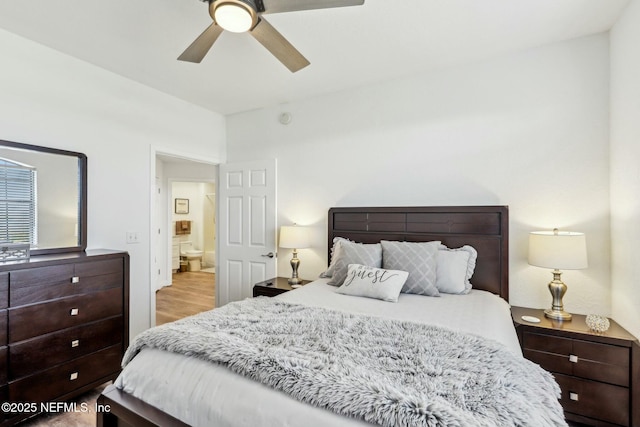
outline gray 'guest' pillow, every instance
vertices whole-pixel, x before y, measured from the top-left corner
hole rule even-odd
[[[431,296],[439,296],[439,292],[436,286],[437,256],[438,250],[440,245],[440,241],[425,242],[408,242],[386,241],[382,240],[381,243],[383,251],[383,263],[382,267],[386,269],[406,271],[410,273],[402,289],[402,293],[410,293]]]
[[[382,259],[382,249],[380,244],[365,244],[357,243],[346,240],[339,240],[340,248],[334,252],[335,263],[332,262],[333,269],[331,279],[328,283],[329,285],[340,286],[346,278],[349,264],[359,264],[377,268],[381,267]]]
[[[384,301],[393,302],[397,302],[401,290],[409,274],[404,271],[387,270],[355,264],[349,264],[347,276],[342,285],[335,291],[341,294],[379,299]]]

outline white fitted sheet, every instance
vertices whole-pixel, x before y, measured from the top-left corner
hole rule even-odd
[[[332,425],[351,426],[370,425],[361,421],[347,418],[300,402],[283,393],[234,373],[224,367],[198,359],[154,349],[143,349],[123,371],[114,384],[134,396],[193,426],[261,426],[268,427],[307,426],[311,427]],[[401,294],[397,304],[373,299],[336,294],[335,287],[326,284],[327,279],[320,279],[294,291],[283,294],[277,297],[290,302],[385,317],[439,325],[461,331],[477,334],[502,343],[515,354],[521,355],[508,304],[499,297],[484,291],[473,290],[467,295],[454,295],[442,294],[440,298],[409,294]]]

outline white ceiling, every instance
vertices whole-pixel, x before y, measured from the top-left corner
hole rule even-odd
[[[295,12],[269,15],[269,20],[312,64],[293,75],[249,34],[223,33],[201,64],[176,61],[177,56],[211,23],[207,3],[196,0],[4,0],[0,2],[0,27],[14,33],[200,106],[224,114],[229,114],[287,102],[423,72],[430,69],[476,60],[605,31],[611,28],[629,0],[366,0],[363,6]]]

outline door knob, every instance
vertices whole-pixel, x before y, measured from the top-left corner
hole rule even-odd
[[[266,254],[262,254],[261,256],[263,257],[274,258],[275,254],[272,252],[270,252]]]

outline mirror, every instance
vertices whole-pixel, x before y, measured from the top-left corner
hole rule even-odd
[[[86,250],[87,210],[87,157],[81,153],[0,140],[0,242],[19,243],[29,243],[31,255],[82,251]]]

